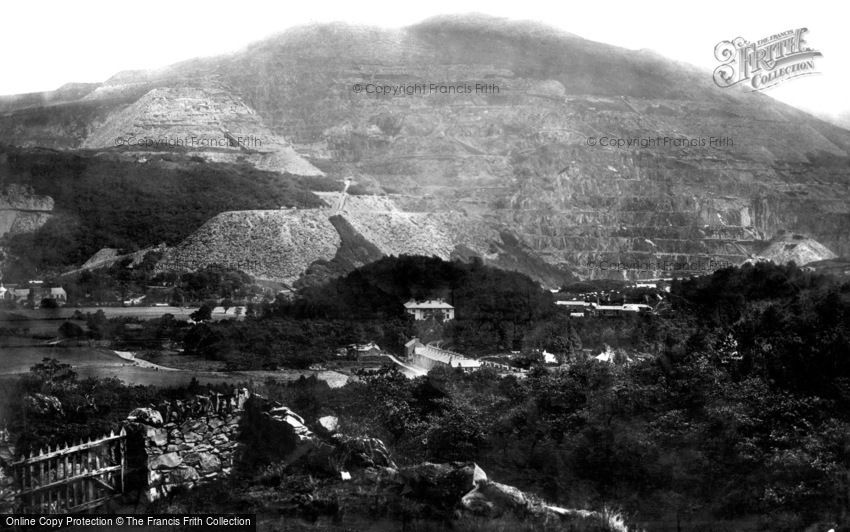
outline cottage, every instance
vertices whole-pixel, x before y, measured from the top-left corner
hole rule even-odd
[[[12,299],[17,303],[26,303],[30,296],[30,288],[14,288],[12,291]]]
[[[542,355],[544,364],[551,365],[557,365],[558,361],[557,356],[544,350],[543,349]]]
[[[434,318],[445,320],[453,320],[455,316],[455,308],[441,299],[429,300],[419,302],[411,300],[404,304],[407,313],[413,315],[415,320],[424,320]]]
[[[240,319],[244,319],[246,312],[246,306],[231,306],[226,308],[222,306],[215,306],[211,312],[211,319],[226,319],[231,318]]]
[[[63,287],[51,287],[47,296],[48,299],[53,299],[58,302],[65,303],[67,302],[67,294]]]

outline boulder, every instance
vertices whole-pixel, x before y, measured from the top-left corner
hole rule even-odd
[[[134,421],[155,426],[163,426],[163,419],[160,412],[151,408],[136,408],[128,415],[127,420]]]
[[[197,420],[189,420],[180,425],[181,432],[186,433],[191,432],[202,433],[207,431],[207,426],[204,422]]]
[[[144,430],[144,436],[152,443],[157,446],[165,446],[168,442],[168,435],[165,429],[152,426],[147,426]]]
[[[219,471],[221,468],[221,462],[219,458],[213,454],[204,453],[200,456],[200,460],[197,467],[198,471],[201,475],[207,475],[211,473]]]
[[[374,438],[359,438],[343,436],[338,436],[333,439],[341,465],[345,469],[351,469],[375,467],[388,467],[395,468],[396,466],[391,457],[389,452],[384,444],[380,439]]]
[[[494,516],[499,516],[509,512],[519,516],[523,516],[531,512],[530,502],[520,490],[514,487],[490,481],[485,481],[480,483],[471,491],[464,496],[461,502],[464,507],[476,513]]]
[[[229,443],[229,439],[226,435],[222,434],[217,434],[212,438],[211,443],[214,445],[218,446],[223,445]]]
[[[171,453],[166,453],[158,456],[149,461],[149,469],[164,469],[173,468],[181,465],[183,461],[179,454],[173,452]]]
[[[468,493],[462,498],[461,503],[464,509],[476,515],[489,516],[495,514],[495,504],[486,497],[487,496],[480,492],[476,488]]]
[[[474,479],[478,476],[479,480],[482,475],[486,478],[482,470],[474,463],[447,463],[437,464],[425,462],[414,466],[401,469],[400,471],[404,484],[402,495],[444,510],[448,510],[457,506],[465,495],[475,488]]]
[[[318,419],[317,423],[320,430],[322,430],[328,434],[332,434],[336,433],[339,423],[339,419],[335,416],[323,416]]]
[[[182,466],[169,472],[168,477],[168,482],[171,484],[180,484],[197,481],[200,477],[198,472],[193,466]]]
[[[188,452],[182,455],[183,462],[184,464],[194,466],[200,463],[201,459],[201,454],[197,452]]]
[[[275,418],[282,419],[290,417],[296,419],[299,425],[304,425],[304,420],[301,416],[297,414],[287,407],[283,406],[278,406],[270,409],[268,412],[269,415]]]

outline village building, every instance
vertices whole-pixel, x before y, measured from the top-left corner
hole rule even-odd
[[[12,299],[15,303],[19,304],[23,304],[28,302],[30,295],[30,288],[13,288],[12,291]]]
[[[226,319],[231,318],[240,319],[244,319],[246,314],[246,306],[231,306],[226,308],[222,306],[217,306],[212,309],[211,314],[211,319]]]
[[[59,303],[63,304],[67,303],[67,294],[63,287],[51,287],[48,294],[46,294],[46,298],[55,300]]]
[[[470,371],[481,367],[481,362],[475,359],[468,358],[459,353],[437,347],[430,345],[425,345],[415,338],[405,344],[405,348],[408,361],[421,368],[428,370],[438,366],[455,368],[459,368],[465,371]]]
[[[407,313],[413,315],[415,320],[424,320],[434,318],[445,320],[453,320],[455,317],[455,308],[441,299],[429,300],[418,302],[414,300],[410,300],[404,304]]]
[[[558,360],[555,354],[550,353],[544,349],[542,352],[543,362],[548,365],[558,365]]]
[[[135,297],[131,297],[131,298],[123,301],[124,306],[132,306],[141,305],[143,302],[146,296],[142,295],[142,296]]]
[[[63,305],[67,303],[67,294],[63,287],[51,287],[49,288],[42,286],[42,281],[33,281],[34,284],[20,286],[12,284],[7,287],[0,285],[0,300],[7,301],[11,301],[19,305],[25,305],[31,303],[36,306],[44,299],[50,299],[54,301],[59,305]]]

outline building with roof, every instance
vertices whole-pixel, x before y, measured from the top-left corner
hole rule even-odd
[[[413,315],[415,320],[424,320],[434,318],[445,320],[453,320],[455,316],[455,308],[441,299],[429,300],[418,302],[414,300],[410,300],[404,304],[407,313]]]
[[[481,367],[481,362],[475,359],[470,359],[459,353],[444,349],[435,346],[422,344],[419,340],[415,338],[405,344],[408,361],[417,366],[424,369],[429,370],[435,367],[440,366],[455,368],[459,368],[465,371],[470,371]]]
[[[12,298],[16,303],[21,304],[27,303],[29,299],[30,295],[30,288],[15,288],[11,290],[12,294]]]
[[[62,304],[67,303],[67,294],[63,287],[51,287],[46,295],[46,298],[53,299]]]

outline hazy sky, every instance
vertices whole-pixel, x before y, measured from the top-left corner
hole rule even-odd
[[[712,70],[718,64],[712,53],[717,42],[740,36],[752,41],[790,29],[808,27],[807,43],[824,54],[816,63],[819,75],[794,79],[768,91],[768,95],[804,109],[830,114],[850,110],[850,99],[846,96],[850,82],[850,48],[847,24],[849,8],[840,2],[761,2],[681,0],[655,4],[643,1],[572,2],[567,0],[472,1],[450,0],[367,2],[362,0],[331,2],[322,0],[294,1],[143,1],[52,2],[40,1],[5,3],[0,8],[0,95],[51,90],[69,81],[102,81],[121,70],[154,68],[189,58],[235,51],[254,41],[296,25],[335,21],[390,27],[406,26],[439,14],[476,12],[514,19],[536,20],[592,40],[634,49],[648,48],[670,58]]]

